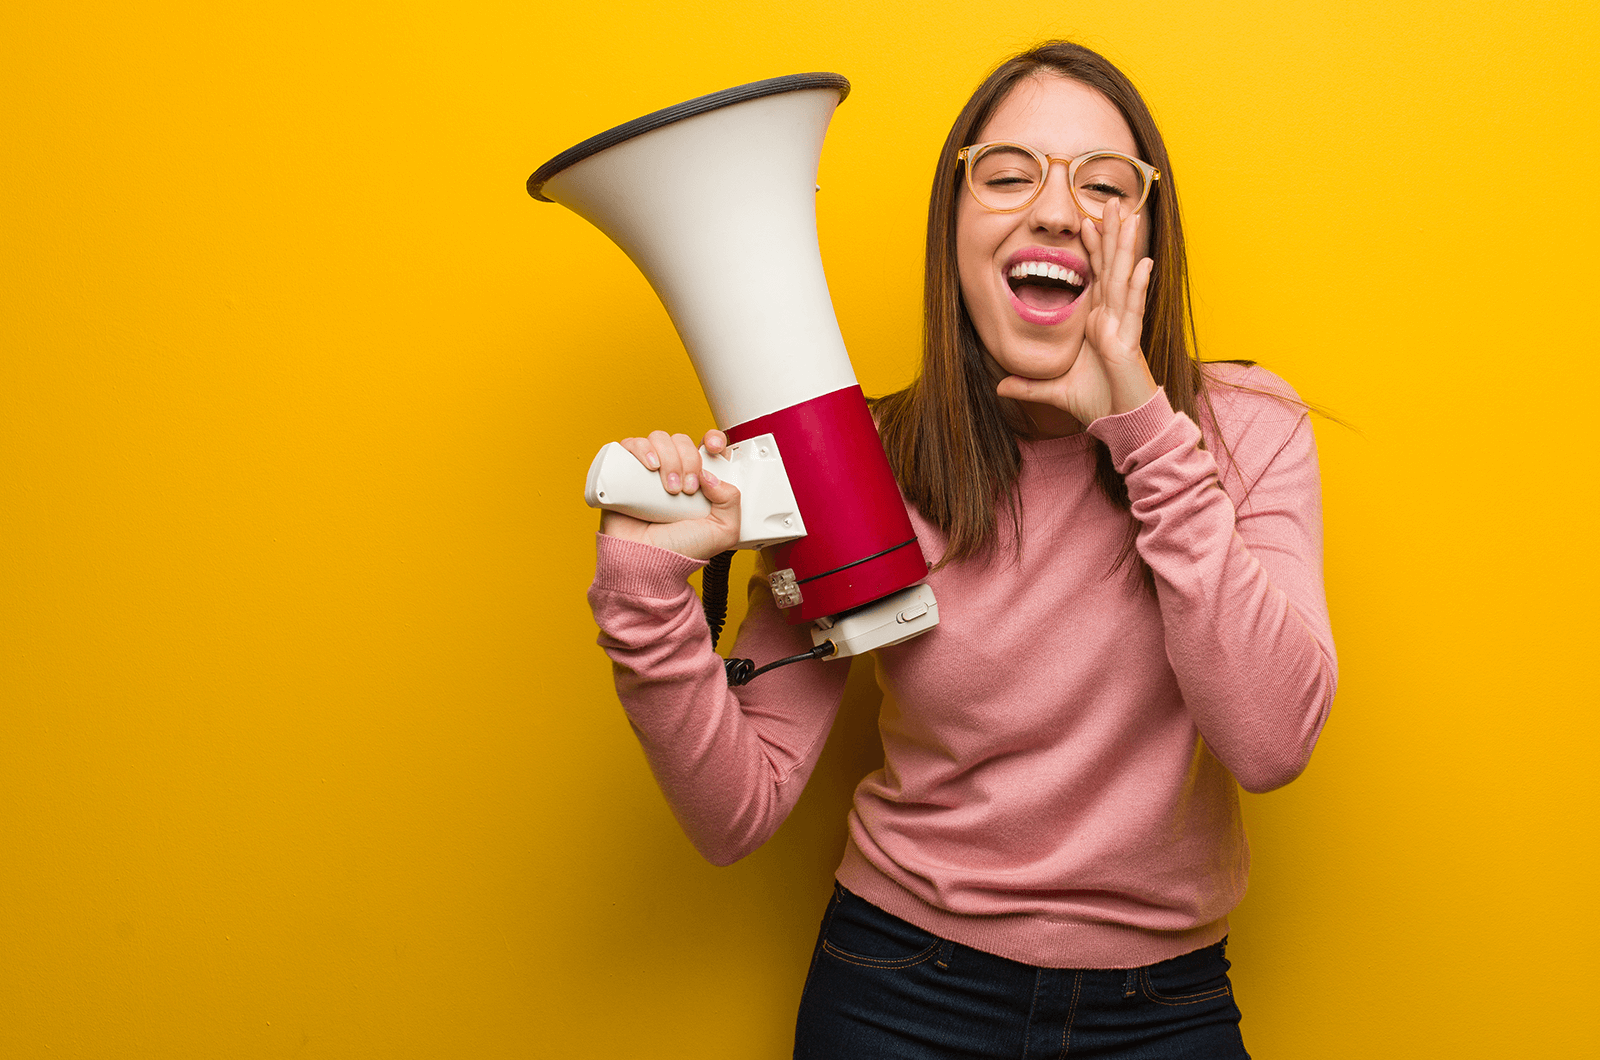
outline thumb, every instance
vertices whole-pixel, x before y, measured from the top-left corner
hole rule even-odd
[[[701,493],[712,506],[711,517],[720,519],[725,522],[730,521],[735,528],[739,526],[740,491],[731,483],[717,477],[708,469],[703,469],[701,475]]]
[[[720,479],[708,469],[702,469],[701,475],[702,491],[708,501],[715,507],[725,507],[738,502],[740,494],[737,488],[732,483]]]
[[[1042,401],[1041,395],[1048,386],[1048,381],[1015,375],[1010,375],[998,382],[996,389],[997,396],[1020,401]]]
[[[647,532],[652,535],[652,543],[693,558],[707,560],[722,552],[735,547],[740,539],[741,519],[739,490],[731,484],[702,469],[698,491],[710,504],[710,512],[703,518],[660,524],[650,524]]]

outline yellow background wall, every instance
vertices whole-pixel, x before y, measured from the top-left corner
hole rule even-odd
[[[1323,422],[1328,587],[1344,672],[1334,718],[1307,776],[1248,804],[1257,868],[1231,947],[1250,1045],[1259,1057],[1592,1057],[1596,938],[1596,480],[1592,422],[1599,20],[1580,0],[1052,5],[903,2],[514,4],[482,2],[49,4],[31,0],[0,16],[0,1057],[782,1057],[853,782],[874,763],[874,685],[860,669],[826,759],[797,813],[766,849],[726,871],[699,862],[660,801],[618,706],[585,604],[595,519],[578,496],[588,459],[604,440],[660,424],[703,430],[709,418],[664,312],[624,257],[572,214],[528,199],[521,183],[537,164],[595,131],[691,96],[779,73],[835,69],[855,82],[824,152],[819,229],[842,327],[869,393],[907,382],[915,354],[925,189],[947,123],[990,64],[1038,38],[1070,34],[1121,61],[1150,97],[1170,141],[1190,228],[1203,352],[1263,360],[1356,428]]]

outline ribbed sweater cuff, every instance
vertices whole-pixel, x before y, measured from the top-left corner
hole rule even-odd
[[[1094,420],[1088,427],[1089,432],[1108,446],[1114,465],[1124,475],[1135,465],[1135,453],[1144,446],[1157,439],[1172,426],[1177,415],[1172,408],[1163,388],[1159,388],[1144,404],[1129,412],[1110,415]]]
[[[689,574],[706,566],[705,562],[653,546],[597,533],[597,562],[594,588],[643,598],[664,600],[676,598],[684,592]]]

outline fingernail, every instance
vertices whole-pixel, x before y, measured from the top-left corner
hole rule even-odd
[[[712,441],[719,447],[724,447],[727,443],[726,436],[718,432],[713,432]]]
[[[652,470],[658,470],[660,467],[660,461],[654,452],[648,452],[645,457],[645,464]]]
[[[702,478],[705,485],[715,487],[720,485],[720,480],[711,472],[708,470],[702,472]]]
[[[690,474],[685,477],[684,484],[684,491],[688,493],[694,493],[698,487],[698,482],[697,478],[694,474]]]
[[[679,476],[675,473],[671,473],[667,476],[666,487],[669,492],[677,491],[680,487],[680,481]]]

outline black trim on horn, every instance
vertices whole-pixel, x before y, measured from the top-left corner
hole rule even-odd
[[[834,569],[799,580],[796,584],[803,585],[818,579],[846,570],[850,568],[876,559],[905,547],[917,544],[917,538],[913,538],[884,550]]]
[[[550,202],[542,194],[543,185],[567,167],[602,151],[643,134],[690,117],[746,101],[787,92],[821,88],[837,89],[842,103],[850,91],[850,82],[841,75],[830,73],[804,73],[768,79],[731,88],[689,100],[630,121],[594,136],[562,152],[542,165],[527,180],[527,191],[536,200]]]

